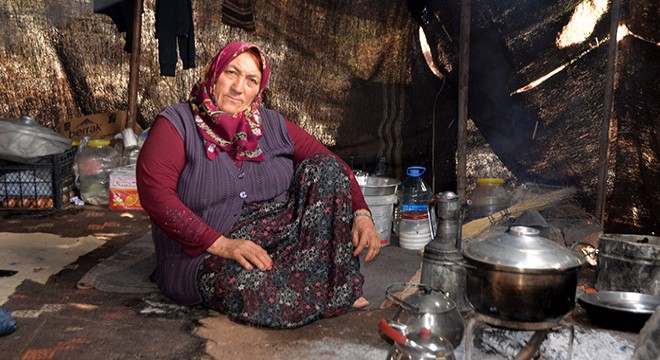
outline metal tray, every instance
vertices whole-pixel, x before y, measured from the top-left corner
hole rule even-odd
[[[655,311],[660,304],[660,297],[646,294],[631,292],[607,291],[599,291],[601,292],[585,293],[578,297],[578,303],[584,308],[591,323],[601,327],[632,332],[639,332],[646,322]]]
[[[397,190],[397,187],[401,184],[400,180],[394,178],[374,176],[356,176],[356,179],[362,191],[363,195],[368,196],[379,196],[395,194]]]

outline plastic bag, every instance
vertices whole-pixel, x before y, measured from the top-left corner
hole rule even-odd
[[[0,159],[16,162],[30,164],[44,156],[63,153],[72,147],[72,143],[71,139],[67,138],[44,126],[36,122],[33,118],[27,116],[23,116],[18,119],[6,119],[0,120]]]
[[[0,307],[0,336],[6,335],[14,332],[17,328],[17,323],[15,319],[7,309]]]

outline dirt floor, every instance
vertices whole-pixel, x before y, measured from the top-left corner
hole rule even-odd
[[[28,310],[31,316],[17,317],[18,331],[0,338],[0,359],[7,359],[202,359],[219,358],[218,354],[227,353],[233,359],[273,358],[273,351],[277,349],[282,354],[290,354],[293,347],[300,349],[299,343],[325,339],[331,336],[349,339],[359,344],[371,344],[385,353],[390,346],[377,335],[376,324],[380,318],[387,315],[387,310],[356,311],[339,318],[323,320],[302,329],[279,331],[251,328],[229,322],[225,317],[199,307],[191,308],[178,307],[159,293],[145,294],[104,293],[95,289],[78,289],[76,285],[83,275],[102,260],[112,255],[128,243],[144,235],[150,228],[148,218],[143,211],[119,211],[86,205],[57,211],[0,212],[0,232],[25,233],[50,233],[72,238],[90,235],[109,239],[105,244],[80,258],[49,279],[45,285],[29,281],[23,282],[3,306],[10,311],[23,314]],[[220,328],[227,329],[226,341],[207,345],[207,338],[215,336],[203,332]],[[259,337],[259,346],[248,339]]]
[[[389,318],[394,309],[382,309],[355,311],[338,318],[322,320],[301,329],[287,330],[272,330],[249,327],[233,323],[223,316],[199,307],[187,308],[176,306],[159,293],[141,294],[104,293],[95,289],[79,289],[76,284],[88,271],[102,260],[111,256],[128,243],[144,235],[150,228],[148,218],[143,211],[119,211],[86,205],[57,211],[0,212],[0,232],[27,233],[51,233],[66,237],[81,237],[90,235],[109,239],[104,245],[78,259],[50,278],[45,285],[29,281],[23,282],[3,306],[10,311],[23,314],[18,320],[18,331],[0,338],[0,359],[42,360],[65,359],[280,359],[301,358],[330,359],[340,358],[384,359],[390,346],[378,333],[376,323],[382,318]],[[583,309],[577,305],[571,319],[584,327],[590,327]],[[593,279],[593,269],[586,269],[580,276],[581,283],[589,284]],[[620,333],[633,342],[637,334]],[[222,334],[208,334],[222,328]]]
[[[46,286],[26,280],[3,306],[11,311],[33,310],[36,314],[31,318],[17,318],[18,331],[0,338],[0,353],[3,359],[86,359],[95,358],[118,359],[191,359],[202,358],[205,346],[203,341],[191,335],[199,318],[206,315],[204,311],[195,309],[155,316],[140,314],[140,309],[146,307],[147,301],[170,303],[158,294],[140,295],[105,293],[93,289],[81,290],[76,285],[81,276],[103,259],[109,257],[126,244],[149,231],[150,226],[145,213],[140,211],[122,212],[89,206],[56,211],[38,211],[22,213],[1,213],[0,232],[30,233],[35,232],[51,233],[66,237],[100,236],[109,239],[104,245],[82,257],[49,279]]]

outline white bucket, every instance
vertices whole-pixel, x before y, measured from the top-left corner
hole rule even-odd
[[[367,204],[372,213],[372,217],[380,236],[381,246],[386,246],[390,244],[392,230],[393,212],[393,207],[397,200],[397,194],[392,194],[390,195],[364,196],[364,197]]]
[[[423,234],[399,234],[399,247],[410,250],[419,250],[424,248],[431,240],[430,232]]]

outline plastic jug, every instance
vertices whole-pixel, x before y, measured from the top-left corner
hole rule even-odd
[[[427,212],[428,204],[431,194],[431,190],[421,177],[427,169],[425,167],[417,166],[412,166],[407,169],[407,178],[401,183],[402,189],[400,199],[402,216],[406,211],[420,211]]]
[[[121,157],[119,153],[111,146],[109,140],[101,139],[103,140],[90,140],[80,148],[77,156],[75,169],[78,181],[81,198],[87,203],[94,205],[109,205],[109,176],[111,171],[120,165]]]
[[[407,169],[407,176],[402,182],[399,194],[399,199],[398,210],[395,221],[395,228],[401,244],[402,240],[405,240],[414,238],[416,242],[427,244],[431,239],[430,232],[419,233],[418,231],[409,231],[411,228],[408,223],[424,223],[426,228],[429,229],[428,220],[428,205],[431,194],[431,190],[421,177],[427,169],[425,167],[417,166],[412,166]],[[424,247],[420,244],[415,244],[415,247],[419,246]]]
[[[503,186],[505,181],[501,178],[478,178],[476,181],[476,186],[470,197],[472,203],[469,208],[469,215],[470,219],[475,219],[488,216],[509,207],[510,205],[511,198],[507,191]]]

